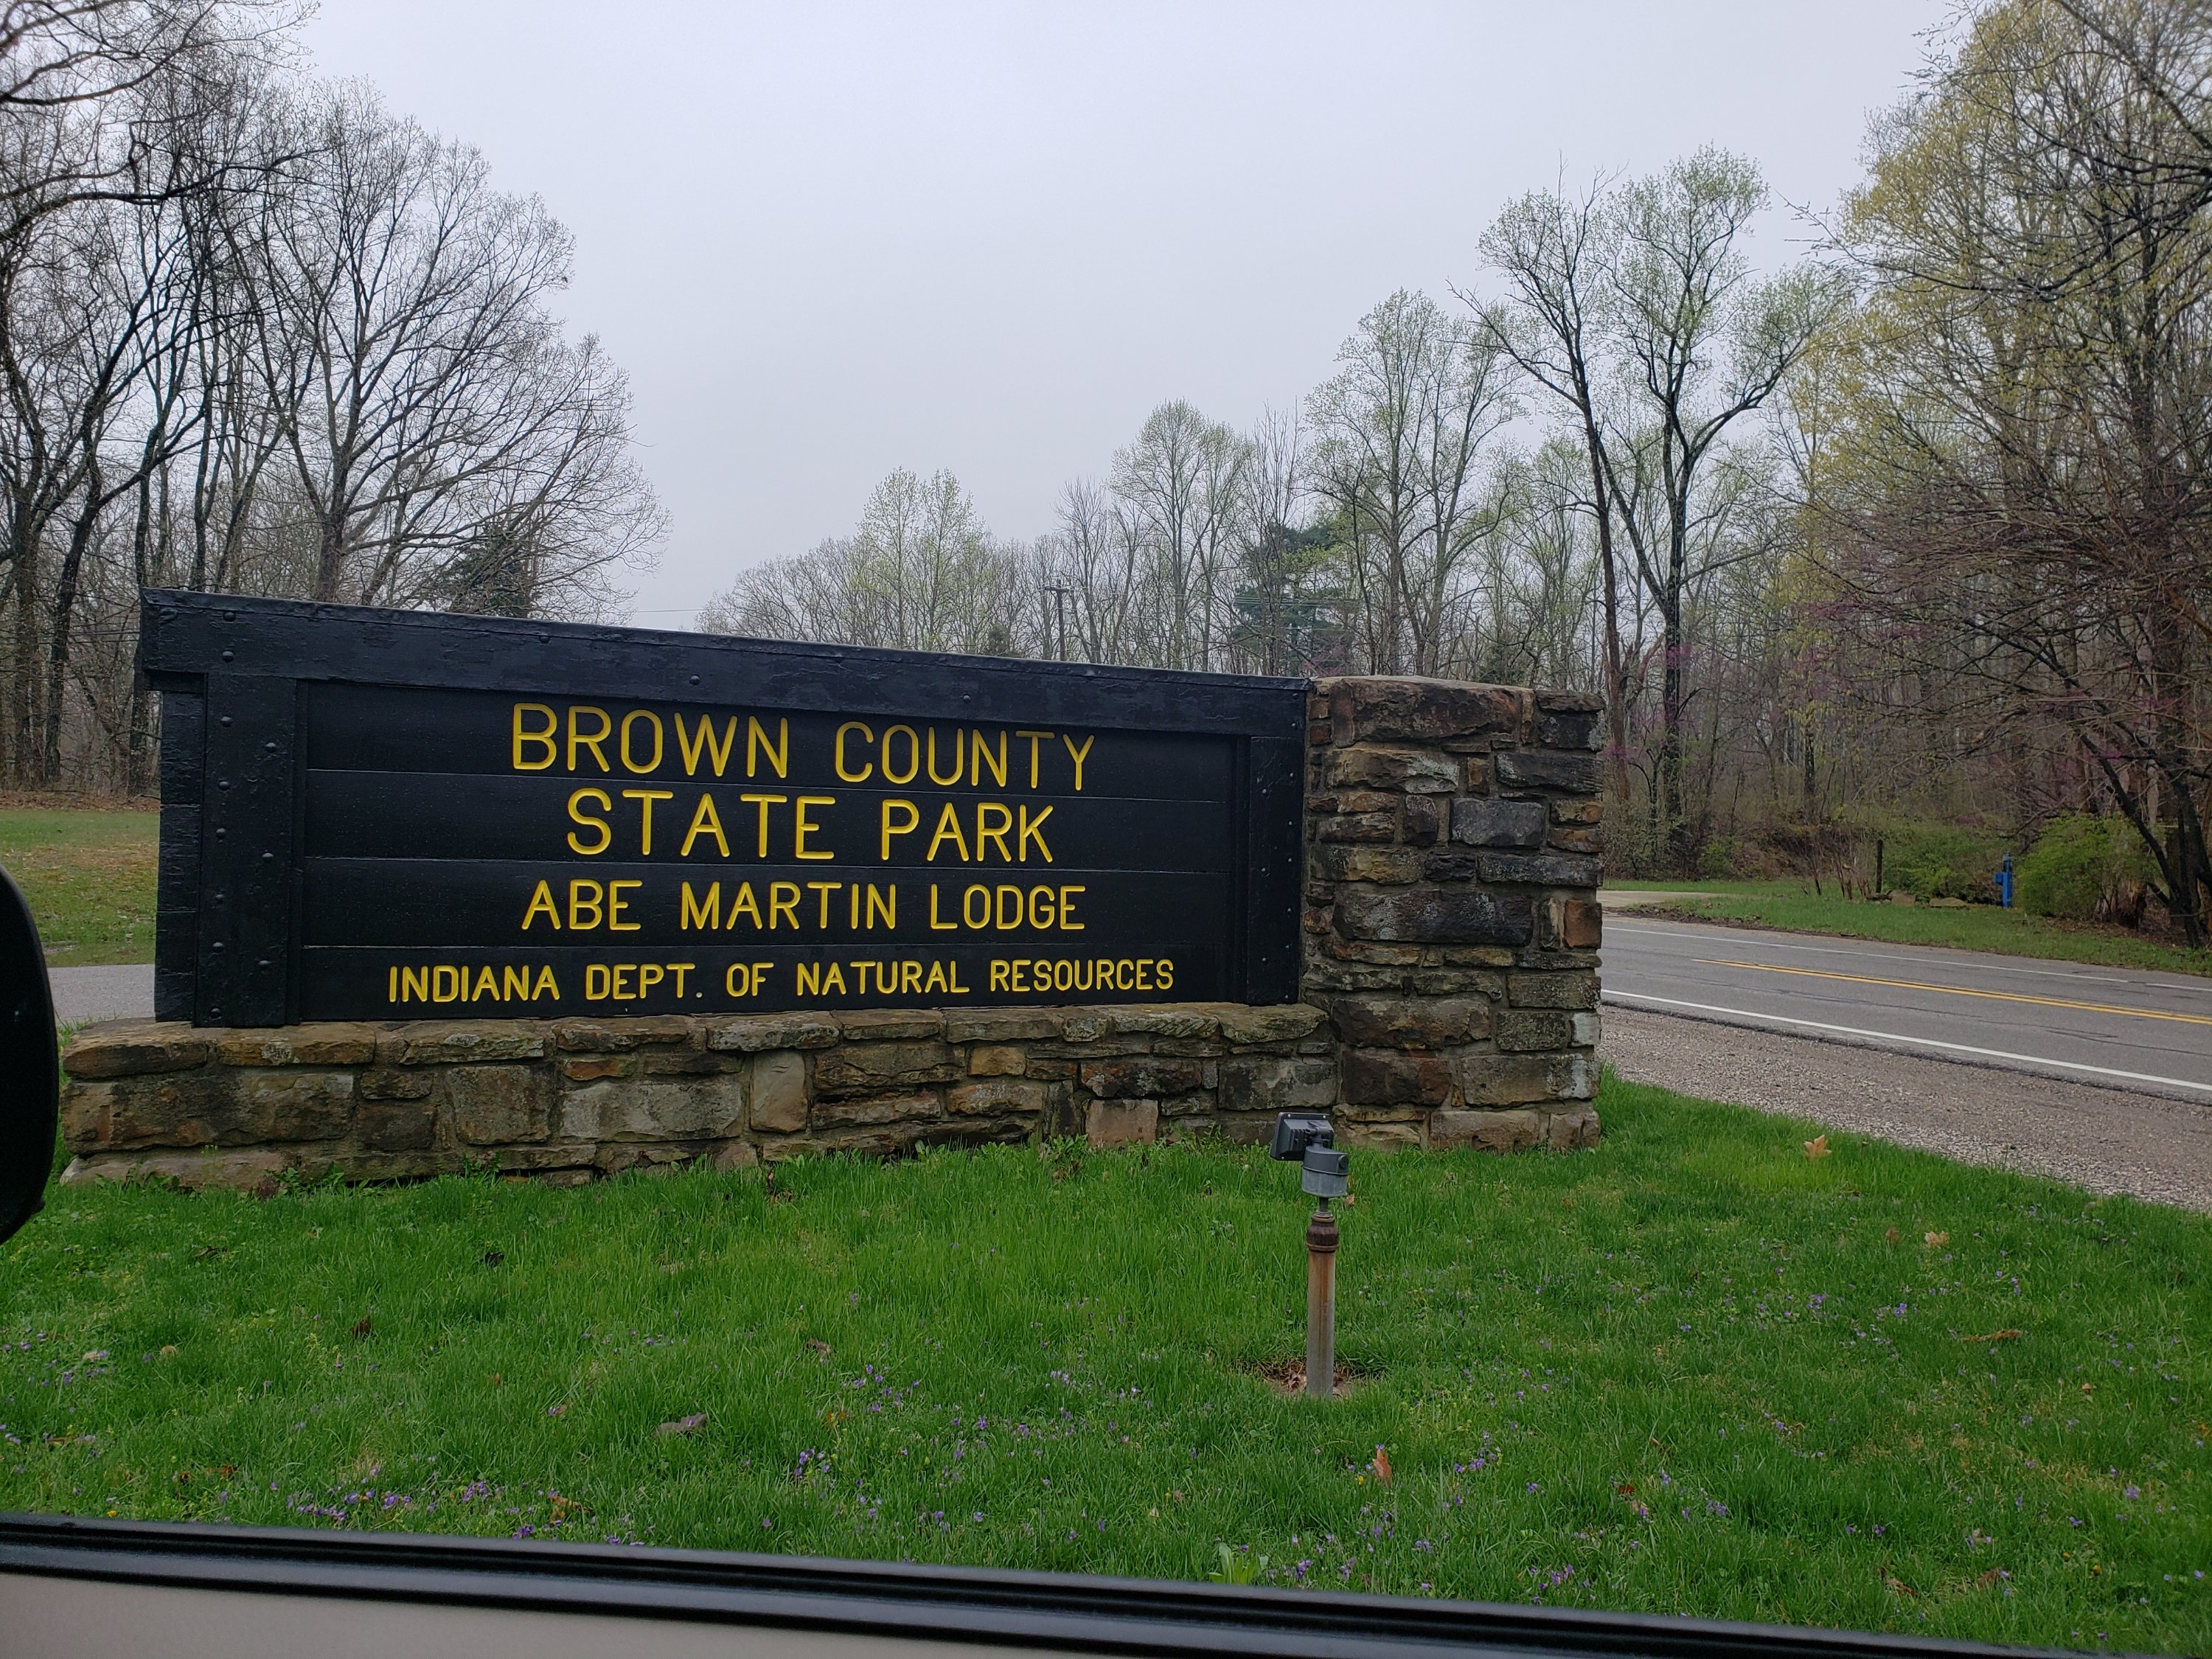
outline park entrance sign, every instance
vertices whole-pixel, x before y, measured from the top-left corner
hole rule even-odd
[[[164,697],[159,1016],[235,1027],[336,1019],[532,1018],[1145,1001],[1280,1003],[1296,999],[1305,683],[938,655],[157,592],[143,605],[143,663]]]

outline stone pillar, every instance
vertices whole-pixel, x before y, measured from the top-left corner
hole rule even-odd
[[[1592,696],[1406,677],[1319,679],[1310,701],[1303,995],[1330,1015],[1339,1042],[1339,1126],[1346,1142],[1374,1146],[1575,1148],[1595,1143],[1600,907],[1600,702]]]

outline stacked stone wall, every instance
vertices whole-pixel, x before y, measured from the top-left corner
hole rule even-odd
[[[350,1180],[401,1180],[477,1169],[568,1182],[705,1158],[725,1169],[832,1151],[894,1155],[930,1144],[987,1144],[1079,1134],[1103,1146],[1213,1132],[1245,1143],[1267,1138],[1278,1109],[1329,1109],[1339,1091],[1334,1041],[1320,1011],[1305,1006],[1173,1005],[1162,1006],[763,1016],[313,1024],[270,1030],[196,1029],[175,1024],[118,1022],[90,1029],[70,1050],[63,1132],[75,1157],[65,1180],[152,1175],[192,1184],[254,1185],[295,1171],[312,1179],[336,1166]]]
[[[1601,805],[1598,793],[1599,702],[1584,696],[1419,679],[1364,678],[1318,681],[1310,702],[1304,996],[1328,1013],[1340,1042],[1339,1123],[1346,1139],[1375,1145],[1571,1148],[1595,1141],[1597,1065]]]
[[[1306,787],[1302,1002],[1283,1006],[1201,1005],[324,1024],[229,1030],[127,1021],[87,1028],[67,1053],[64,1123],[71,1181],[141,1175],[247,1185],[336,1169],[352,1180],[399,1180],[473,1169],[565,1182],[702,1158],[726,1167],[831,1151],[893,1155],[927,1144],[986,1144],[1075,1134],[1107,1145],[1216,1132],[1239,1142],[1265,1139],[1280,1109],[1330,1110],[1346,1143],[1381,1146],[1573,1149],[1595,1141],[1600,856],[1599,705],[1586,696],[1407,678],[1342,678],[1313,684]]]

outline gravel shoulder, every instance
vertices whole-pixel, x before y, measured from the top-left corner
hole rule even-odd
[[[1604,1011],[1601,1056],[1624,1079],[1829,1125],[1968,1163],[2021,1170],[2106,1193],[2212,1212],[2212,1104],[2179,1100],[1609,1005]]]

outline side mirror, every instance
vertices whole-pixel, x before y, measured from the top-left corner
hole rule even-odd
[[[1276,1161],[1294,1161],[1303,1158],[1310,1146],[1329,1146],[1334,1145],[1334,1129],[1328,1116],[1320,1114],[1285,1112],[1279,1114],[1269,1156]]]
[[[0,1241],[5,1241],[43,1206],[45,1188],[52,1170],[58,1119],[59,1059],[50,984],[35,922],[20,890],[3,869],[0,869]]]

